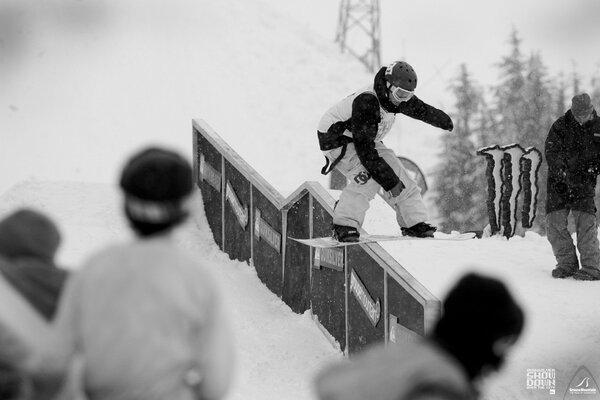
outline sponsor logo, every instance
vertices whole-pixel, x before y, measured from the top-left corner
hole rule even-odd
[[[200,155],[199,177],[201,181],[205,181],[218,192],[221,192],[221,175],[218,171],[205,161],[204,153]]]
[[[314,260],[313,265],[315,268],[326,267],[338,271],[344,271],[344,250],[337,248],[315,248]]]
[[[354,270],[352,270],[350,278],[350,290],[354,295],[370,320],[373,326],[377,326],[381,315],[381,307],[380,300],[374,301],[364,285]]]
[[[230,182],[228,180],[226,187],[226,192],[225,196],[227,201],[230,205],[233,211],[235,216],[239,223],[241,227],[245,230],[249,220],[248,213],[248,207],[242,205],[233,188]]]
[[[279,253],[281,253],[281,234],[272,227],[263,219],[262,220],[261,212],[257,207],[255,210],[255,221],[254,230],[255,236],[259,241],[262,239],[269,245]]]
[[[585,366],[581,366],[576,372],[570,382],[567,390],[563,399],[571,399],[583,396],[587,399],[595,399],[600,397],[600,391],[597,383],[591,373]]]
[[[393,343],[412,342],[416,341],[420,336],[419,334],[405,327],[399,323],[399,319],[395,315],[389,314],[388,320],[389,322],[389,341]]]
[[[518,143],[500,147],[496,145],[479,149],[476,154],[485,156],[487,162],[488,198],[487,205],[492,235],[501,232],[508,238],[512,237],[516,231],[517,221],[517,205],[519,197],[522,193],[521,225],[525,228],[531,228],[536,215],[538,191],[538,172],[542,162],[542,156],[540,151],[533,147],[524,149]]]
[[[556,394],[556,373],[554,368],[548,368],[546,369],[527,369],[526,376],[526,388],[530,390],[548,390],[549,394],[553,395]]]

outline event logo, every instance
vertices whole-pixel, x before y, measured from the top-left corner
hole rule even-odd
[[[598,385],[589,370],[585,366],[581,366],[576,372],[571,381],[565,394],[564,399],[568,399],[579,398],[583,396],[587,399],[595,399],[600,398],[600,391]]]
[[[551,368],[546,369],[527,369],[526,376],[526,388],[530,390],[548,390],[551,395],[556,394],[556,374],[555,369]]]
[[[521,193],[523,193],[521,219],[521,225],[525,228],[531,227],[536,215],[538,191],[538,173],[542,160],[541,152],[532,146],[525,150],[518,143],[500,147],[496,145],[479,149],[476,154],[485,156],[488,163],[486,173],[488,184],[488,198],[487,205],[491,231],[491,235],[501,232],[508,238],[512,237],[515,233],[517,224],[517,206]]]

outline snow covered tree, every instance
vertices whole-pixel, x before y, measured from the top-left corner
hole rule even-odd
[[[453,132],[443,137],[443,150],[434,176],[433,199],[438,209],[439,225],[442,231],[480,229],[487,224],[485,201],[487,194],[484,184],[484,174],[485,168],[476,155],[476,131],[482,124],[481,113],[483,101],[482,91],[474,83],[465,65],[461,65],[457,79],[451,84],[451,89],[456,99],[455,107],[457,112],[452,116],[455,124]]]
[[[521,40],[518,35],[517,31],[513,29],[509,39],[509,43],[511,47],[511,51],[509,55],[502,57],[501,61],[497,64],[500,72],[500,83],[493,89],[494,111],[494,116],[497,122],[501,136],[495,138],[500,143],[490,143],[486,145],[516,143],[518,140],[519,132],[523,131],[523,122],[526,116],[524,107],[525,100],[523,94],[525,84],[526,64],[520,48]]]

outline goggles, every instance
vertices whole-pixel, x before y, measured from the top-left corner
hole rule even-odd
[[[403,89],[399,87],[391,86],[390,87],[390,91],[391,95],[395,100],[399,102],[408,101],[414,94],[414,92]]]

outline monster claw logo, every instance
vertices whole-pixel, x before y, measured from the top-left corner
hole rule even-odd
[[[513,237],[517,223],[517,204],[521,193],[523,193],[521,223],[524,228],[530,228],[535,218],[537,205],[538,185],[538,172],[541,165],[542,157],[541,152],[532,146],[524,150],[518,143],[500,147],[496,145],[479,149],[476,154],[486,156],[487,164],[486,174],[488,183],[488,196],[487,207],[492,234],[502,231],[507,238]]]

